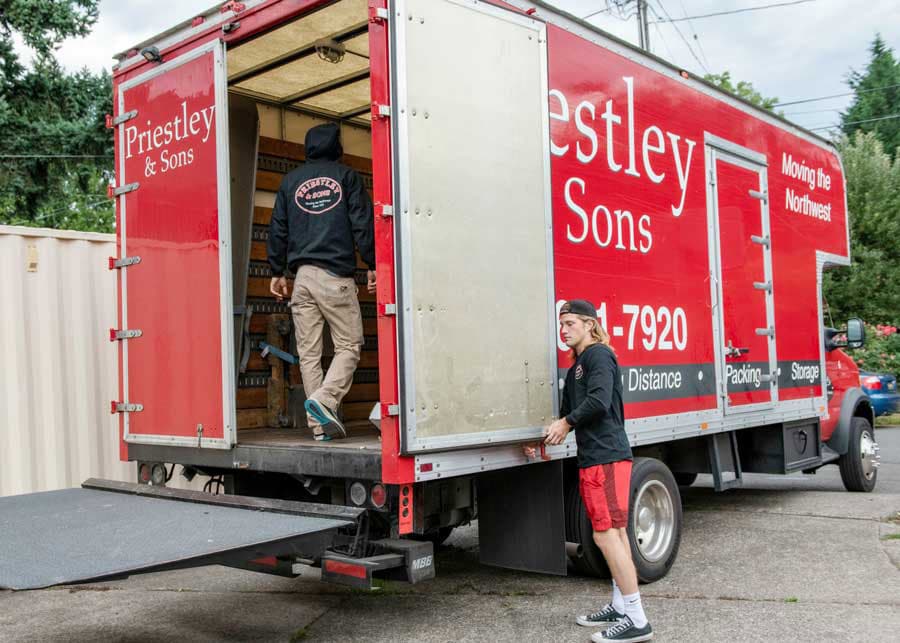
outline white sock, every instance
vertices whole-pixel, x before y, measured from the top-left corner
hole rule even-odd
[[[613,590],[611,604],[612,606],[618,613],[623,614],[625,611],[625,604],[623,596],[615,580],[612,580],[612,586]]]
[[[647,625],[648,621],[643,609],[639,592],[632,594],[623,596],[625,606],[624,611],[625,615],[629,617],[636,627],[641,628]]]

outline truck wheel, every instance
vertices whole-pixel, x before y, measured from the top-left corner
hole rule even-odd
[[[682,527],[682,507],[678,486],[672,473],[663,462],[652,458],[634,458],[631,480],[630,513],[628,531],[632,554],[638,577],[641,582],[653,582],[665,576],[676,559],[680,543]]]
[[[852,417],[851,422],[847,453],[840,457],[839,462],[840,473],[844,486],[848,491],[859,492],[870,492],[876,487],[877,475],[878,447],[874,437],[874,430],[867,419],[860,417]]]
[[[579,574],[603,578],[610,578],[610,573],[602,554],[593,541],[593,529],[587,516],[579,490],[578,478],[577,473],[574,477],[569,479],[565,495],[566,541],[580,544],[582,549],[582,556],[569,559],[573,567]]]
[[[677,472],[672,474],[676,482],[679,487],[690,487],[696,480],[699,474],[695,473],[689,473]]]
[[[432,542],[436,549],[444,543],[449,537],[455,527],[450,526],[446,526],[433,529],[428,531],[424,534],[415,534],[409,537],[414,540]]]

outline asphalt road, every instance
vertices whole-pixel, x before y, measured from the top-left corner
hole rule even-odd
[[[573,624],[574,614],[601,605],[610,590],[607,582],[578,577],[559,578],[491,569],[478,564],[476,528],[459,528],[438,555],[438,579],[418,586],[391,585],[375,595],[348,591],[310,579],[288,580],[222,568],[166,573],[101,584],[23,593],[0,592],[0,641],[350,641],[588,641],[590,632]],[[645,607],[660,641],[896,641],[900,636],[900,540],[886,537],[900,532],[900,500],[900,427],[877,431],[883,462],[874,494],[845,493],[836,467],[827,467],[814,476],[748,476],[743,489],[713,494],[708,475],[684,493],[684,533],[679,559],[666,579],[642,587]]]

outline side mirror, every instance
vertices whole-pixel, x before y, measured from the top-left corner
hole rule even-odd
[[[863,321],[858,318],[850,318],[847,323],[847,329],[846,333],[847,339],[847,344],[848,348],[861,348],[865,343],[865,327]]]

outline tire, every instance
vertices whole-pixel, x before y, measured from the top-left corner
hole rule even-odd
[[[570,558],[571,565],[577,573],[587,576],[610,579],[611,575],[601,552],[593,540],[593,530],[582,501],[578,483],[578,475],[576,470],[575,475],[568,478],[565,496],[566,541],[580,544],[582,548],[582,556],[578,558]]]
[[[676,482],[679,487],[690,487],[696,480],[699,474],[695,473],[687,473],[677,472],[672,474]]]
[[[682,533],[682,508],[679,488],[672,473],[663,462],[652,458],[635,458],[631,477],[630,510],[628,530],[633,559],[639,580],[645,583],[653,582],[664,577],[676,560]]]
[[[628,535],[639,581],[645,583],[653,582],[665,576],[677,557],[682,532],[682,510],[679,490],[672,473],[661,461],[650,458],[634,458],[630,487]],[[609,579],[610,573],[602,554],[593,541],[593,531],[580,496],[576,477],[569,482],[565,497],[566,535],[568,541],[582,544],[582,557],[570,559],[573,568],[581,574]],[[663,512],[668,518],[665,533],[654,531],[655,508],[664,504],[669,508]],[[635,511],[638,500],[642,503],[644,524],[640,524],[640,511]],[[645,544],[636,540],[635,533],[653,541]]]
[[[432,542],[435,548],[437,548],[443,544],[449,537],[455,527],[450,526],[446,526],[430,530],[423,534],[416,534],[409,537],[414,540]]]
[[[840,457],[838,464],[842,480],[846,490],[853,492],[870,492],[875,488],[877,480],[877,447],[874,430],[866,418],[854,417],[851,420],[847,453]]]

